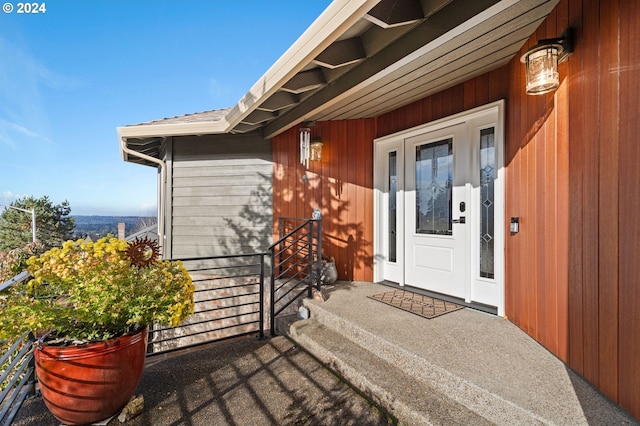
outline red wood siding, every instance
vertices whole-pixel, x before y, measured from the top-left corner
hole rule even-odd
[[[504,67],[494,71],[413,103],[377,118],[377,130],[376,137],[380,137],[458,113],[476,107],[505,98],[508,94],[508,69]]]
[[[313,136],[320,136],[323,141],[322,162],[310,162],[308,170],[299,161],[299,127],[293,128],[275,138],[273,142],[274,175],[273,180],[274,212],[274,227],[277,233],[277,222],[279,217],[310,218],[314,208],[320,208],[323,216],[323,253],[335,258],[339,279],[372,281],[373,277],[373,169],[373,140],[375,133],[375,119],[363,120],[337,121],[317,123],[312,132]]]
[[[619,60],[611,63],[606,68],[613,76],[607,76],[615,81],[607,86],[610,91],[616,91],[614,85],[617,79],[619,97],[617,129],[618,135],[617,139],[602,140],[603,144],[613,143],[616,153],[610,156],[609,162],[613,168],[618,167],[618,190],[614,197],[617,205],[612,214],[608,210],[604,213],[615,223],[614,229],[601,230],[601,235],[607,235],[609,242],[606,247],[617,247],[617,264],[608,270],[617,269],[617,273],[609,277],[603,288],[609,288],[612,293],[606,300],[612,300],[617,290],[617,297],[610,303],[619,302],[618,309],[611,309],[618,320],[617,356],[618,360],[618,399],[620,404],[640,419],[640,224],[638,214],[640,207],[640,145],[637,138],[640,133],[640,121],[638,117],[640,109],[640,68],[639,63],[640,53],[640,9],[636,3],[631,1],[620,1],[617,15],[607,21],[618,19],[620,24],[617,44],[614,36],[607,48],[618,50]],[[612,334],[617,330],[606,330]],[[612,360],[603,358],[604,363]],[[616,188],[610,188],[614,193]]]
[[[640,132],[640,9],[630,0],[562,0],[522,48],[521,54],[540,39],[557,37],[570,25],[575,31],[575,51],[560,67],[561,86],[557,91],[539,97],[524,94],[524,69],[517,56],[506,66],[371,120],[318,123],[325,145],[323,164],[312,164],[309,184],[302,183],[303,168],[297,164],[297,128],[275,138],[274,216],[309,215],[316,206],[321,204],[326,225],[326,250],[338,260],[341,278],[371,279],[373,234],[372,211],[372,139],[403,130],[501,99],[506,99],[505,148],[506,182],[506,207],[505,276],[507,317],[633,415],[640,419],[640,274],[640,144],[637,139]],[[511,236],[507,230],[510,216],[520,216],[520,232]],[[319,192],[310,190],[313,181],[321,185]]]
[[[640,153],[637,142],[640,83],[638,28],[640,12],[627,1],[583,0],[562,0],[523,48],[521,54],[539,39],[558,36],[570,25],[575,31],[575,52],[560,67],[562,85],[556,92],[542,96],[523,95],[524,69],[516,58],[509,65],[509,87],[506,131],[507,195],[506,216],[521,216],[521,233],[506,237],[506,313],[511,320],[571,366],[575,370],[634,415],[640,418],[640,290],[638,285],[640,250],[640,222],[637,217],[640,200],[638,164]]]
[[[502,98],[507,98],[506,143],[506,217],[520,216],[521,233],[506,236],[506,313],[511,320],[634,415],[640,418],[640,285],[640,223],[636,214],[640,207],[639,172],[640,151],[637,141],[640,125],[637,115],[640,110],[640,69],[638,65],[640,12],[627,1],[563,0],[525,45],[521,53],[541,39],[559,36],[569,25],[575,29],[575,52],[560,68],[562,84],[556,92],[542,96],[524,95],[524,70],[517,57],[504,69],[465,82],[460,89],[456,87],[378,118],[378,135],[391,133],[458,112],[443,108],[442,100],[455,91],[461,96],[464,110]]]
[[[520,233],[510,234],[506,228],[505,283],[506,289],[505,311],[509,319],[565,361],[568,353],[568,314],[567,309],[568,287],[568,184],[568,111],[556,104],[566,105],[568,96],[566,80],[566,63],[560,67],[562,86],[552,94],[541,96],[527,96],[524,91],[524,69],[517,55],[508,66],[509,84],[507,104],[505,162],[506,166],[506,227],[510,217],[516,216],[520,218]],[[556,8],[522,48],[522,53],[539,39],[556,37],[565,28],[556,33],[556,21],[566,19],[566,14]]]

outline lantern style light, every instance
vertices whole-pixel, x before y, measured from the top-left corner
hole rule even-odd
[[[312,127],[316,124],[313,122],[306,122],[304,127],[299,128],[300,138],[300,162],[307,168],[309,168],[309,161],[321,161],[322,157],[322,151],[323,143],[321,138],[317,136],[312,138]]]
[[[532,95],[544,94],[557,89],[560,83],[558,69],[558,64],[566,59],[572,51],[570,32],[568,28],[559,38],[541,40],[521,57],[521,62],[525,64],[526,80],[526,93]]]
[[[321,138],[319,137],[314,137],[310,144],[310,148],[309,159],[312,161],[321,161],[322,159],[322,151],[323,143]]]

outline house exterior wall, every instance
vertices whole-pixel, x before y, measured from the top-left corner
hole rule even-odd
[[[512,321],[549,349],[608,396],[634,415],[640,418],[640,326],[639,249],[640,226],[635,209],[640,205],[638,162],[640,154],[635,136],[640,129],[637,117],[640,82],[638,28],[640,13],[631,1],[567,1],[560,3],[522,49],[522,53],[540,39],[556,37],[569,27],[575,30],[575,50],[566,63],[560,64],[561,86],[555,93],[539,96],[525,96],[523,67],[515,59],[509,66],[509,86],[507,122],[507,196],[506,215],[521,217],[521,232],[506,240],[507,316]]]
[[[170,207],[170,257],[175,258],[250,253],[266,250],[271,243],[272,203],[272,153],[271,142],[254,135],[211,135],[202,137],[190,136],[173,138],[169,163],[170,195],[169,199]]]
[[[373,156],[373,139],[375,135],[375,120],[360,120],[338,121],[316,123],[312,132],[313,136],[319,136],[323,139],[322,162],[309,162],[309,170],[299,162],[299,131],[296,126],[273,139],[274,178],[273,183],[274,211],[274,231],[277,235],[278,217],[310,218],[315,208],[320,208],[323,216],[323,252],[335,259],[338,272],[341,279],[372,281],[373,277],[373,176],[372,172]]]
[[[506,66],[374,119],[317,123],[315,128],[324,141],[322,164],[311,164],[306,185],[302,180],[304,169],[298,163],[297,127],[274,138],[274,211],[277,215],[307,215],[320,204],[328,231],[323,242],[327,254],[340,258],[339,275],[342,279],[371,279],[373,230],[372,217],[372,151],[373,139],[502,99],[506,99],[505,148],[506,188],[505,270],[506,316],[634,416],[640,418],[640,285],[640,221],[637,217],[640,206],[640,145],[636,139],[640,131],[640,67],[639,63],[640,41],[640,11],[631,0],[562,0],[523,47],[521,54],[540,39],[557,37],[570,25],[575,31],[575,51],[560,67],[561,86],[556,92],[538,97],[524,94],[524,68],[517,56]],[[350,257],[345,240],[357,234],[359,255]],[[509,234],[508,223],[511,216],[520,217],[520,233]],[[353,258],[358,259],[358,269],[346,267]]]

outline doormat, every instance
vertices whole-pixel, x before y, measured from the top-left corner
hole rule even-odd
[[[429,319],[464,308],[464,306],[454,303],[404,290],[395,290],[373,295],[368,297],[386,304]]]

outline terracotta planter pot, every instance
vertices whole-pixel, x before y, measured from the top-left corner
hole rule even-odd
[[[35,348],[36,372],[45,404],[55,417],[66,425],[81,425],[99,422],[116,414],[127,404],[138,386],[144,367],[148,330],[145,328],[139,332],[96,343],[71,347],[40,346]]]

